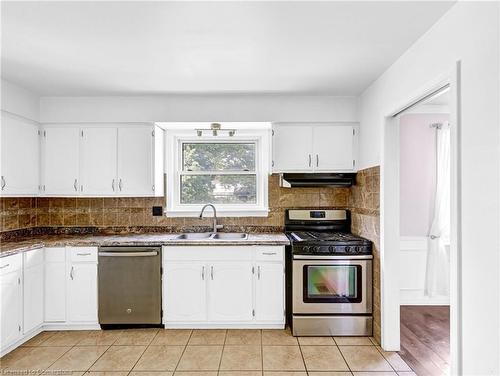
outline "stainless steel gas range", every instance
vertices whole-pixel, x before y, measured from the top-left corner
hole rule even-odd
[[[291,243],[288,254],[287,271],[287,307],[289,314],[288,318],[294,336],[361,336],[372,335],[372,244],[369,240],[350,234],[350,212],[346,210],[290,210],[286,210],[285,225],[286,233]]]

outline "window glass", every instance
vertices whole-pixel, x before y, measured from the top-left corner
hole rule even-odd
[[[184,143],[182,150],[182,166],[184,171],[255,171],[255,144],[251,143]]]

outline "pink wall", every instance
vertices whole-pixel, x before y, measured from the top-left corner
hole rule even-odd
[[[431,123],[449,121],[449,114],[409,114],[401,116],[400,123],[400,236],[427,236],[432,218],[435,186],[436,140],[436,129],[428,127]]]

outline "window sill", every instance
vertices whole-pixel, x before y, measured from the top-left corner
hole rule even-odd
[[[238,210],[227,210],[217,208],[217,217],[268,217],[269,213],[269,209],[260,209]],[[170,217],[198,217],[200,213],[200,210],[181,210],[169,210],[165,211],[165,216]],[[212,210],[207,210],[205,214],[207,218],[212,216]]]

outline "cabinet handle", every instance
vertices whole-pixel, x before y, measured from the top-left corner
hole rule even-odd
[[[211,280],[213,280],[214,279],[213,266],[211,266]]]
[[[88,256],[92,254],[89,252],[87,253],[77,253],[77,256]]]
[[[261,254],[266,255],[275,255],[278,253],[274,252],[264,252]]]
[[[119,190],[122,191],[122,180],[120,177],[119,181],[118,186],[119,184]]]
[[[74,184],[73,187],[74,185],[74,190],[77,191],[78,191],[78,184],[77,179],[74,180]]]
[[[74,278],[74,268],[73,266],[71,267],[70,276],[71,280],[75,279]]]
[[[312,161],[311,154],[309,154],[308,158],[309,156],[309,167],[311,167],[312,163]]]
[[[202,266],[202,272],[201,274],[202,280],[205,280],[205,266]]]
[[[114,193],[115,190],[115,179],[113,179],[112,182],[112,189]]]
[[[10,266],[10,264],[6,264],[2,266],[1,265],[0,269],[3,269],[9,266]]]
[[[319,167],[319,154],[316,154],[316,167]]]
[[[4,176],[1,176],[1,190],[5,190],[4,189],[6,185],[6,181]]]
[[[259,281],[260,279],[261,271],[260,270],[260,266],[258,266],[257,269],[257,275]]]

